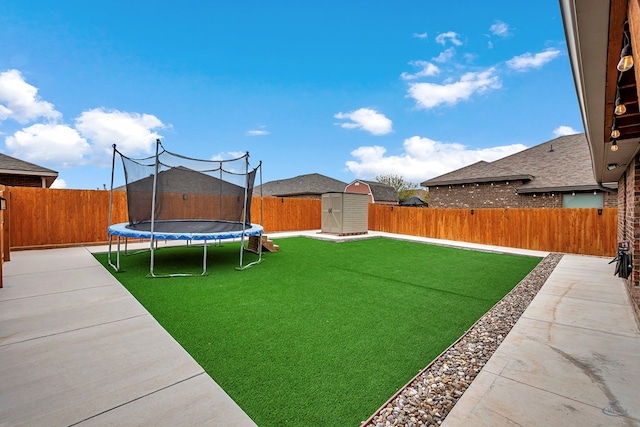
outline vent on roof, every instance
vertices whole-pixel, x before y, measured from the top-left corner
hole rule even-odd
[[[554,152],[553,146],[554,145],[550,144],[550,148],[549,148],[548,152]]]

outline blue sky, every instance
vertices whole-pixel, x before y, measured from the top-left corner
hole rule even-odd
[[[207,2],[184,0],[180,2],[120,1],[99,2],[2,0],[0,6],[0,152],[59,171],[55,187],[66,188],[102,188],[110,185],[112,144],[129,157],[143,157],[153,152],[156,137],[170,151],[198,158],[230,157],[249,150],[252,164],[263,161],[263,182],[311,173],[319,173],[347,182],[390,173],[416,183],[481,160],[491,161],[568,133],[583,132],[565,41],[558,1],[462,1],[455,3],[421,0],[391,1],[281,1]]]

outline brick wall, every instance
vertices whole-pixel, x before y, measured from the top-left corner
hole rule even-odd
[[[435,208],[483,208],[520,207],[520,202],[519,197],[516,193],[516,188],[522,185],[522,181],[508,182],[458,185],[429,187],[429,206]]]
[[[617,208],[618,206],[618,193],[616,192],[604,192],[604,207],[607,208]]]
[[[629,240],[633,258],[633,269],[629,278],[626,282],[638,318],[640,318],[640,163],[637,156],[630,163],[618,184],[618,240]]]
[[[0,185],[12,186],[33,187],[42,187],[42,180],[40,176],[18,175],[0,174]]]
[[[429,206],[435,208],[562,208],[562,193],[517,194],[517,188],[523,185],[523,181],[502,182],[429,187]],[[608,193],[604,192],[604,207],[616,207],[618,202],[616,193]]]

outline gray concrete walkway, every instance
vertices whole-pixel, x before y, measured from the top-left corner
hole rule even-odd
[[[531,304],[443,423],[444,427],[465,426],[640,426],[640,334],[623,281],[613,275],[613,265],[608,265],[609,259],[583,256],[565,255]]]
[[[0,290],[0,426],[29,425],[106,425],[255,426],[253,422],[118,282],[91,256],[91,251],[101,251],[105,248],[70,248],[12,253],[12,260],[4,265],[4,288]],[[605,258],[565,256],[534,301],[446,420],[445,426],[558,425],[640,425],[640,364],[636,362],[640,353],[640,335],[622,281],[612,275],[613,267]],[[424,242],[502,252],[544,256],[541,252],[376,233],[370,233],[367,237],[384,236]],[[298,234],[335,240],[346,239],[311,232],[269,234],[270,239],[278,239]]]
[[[4,288],[0,290],[0,426],[47,426],[89,425],[137,426],[256,426],[253,422],[126,290],[97,262],[87,248],[70,248],[34,251],[12,252],[10,262],[4,264]]]

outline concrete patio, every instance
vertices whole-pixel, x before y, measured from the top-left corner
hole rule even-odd
[[[4,288],[0,290],[0,426],[29,425],[176,425],[251,426],[256,425],[119,283],[92,256],[92,251],[104,251],[104,247],[13,252],[11,261],[4,265]],[[564,257],[533,302],[445,421],[445,426],[550,425],[640,425],[640,399],[637,392],[640,381],[640,334],[623,281],[614,276],[610,259],[569,255]],[[486,250],[545,256],[540,252],[375,233],[365,237],[383,236]],[[269,234],[271,240],[301,233]],[[312,232],[304,233],[311,237],[336,238]]]
[[[4,288],[0,290],[0,426],[140,425],[193,426],[211,425],[238,426],[256,426],[253,422],[131,295],[94,258],[87,247],[35,251],[13,252],[11,261],[5,264]]]
[[[528,308],[445,420],[443,426],[640,426],[640,365],[637,360],[640,353],[640,334],[625,286],[622,280],[612,275],[614,267],[608,264],[609,259],[574,255],[565,255]]]

